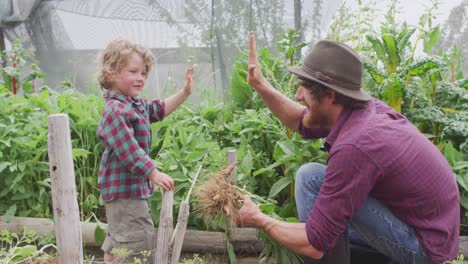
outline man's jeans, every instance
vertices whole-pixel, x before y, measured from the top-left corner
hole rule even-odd
[[[348,227],[348,233],[351,243],[367,246],[389,257],[394,261],[398,263],[425,263],[425,256],[412,228],[397,218],[391,211],[378,201],[369,197],[362,208],[354,215]],[[299,221],[306,222],[324,180],[326,166],[316,163],[310,163],[302,166],[298,171],[296,177],[296,183],[295,196],[299,218]]]

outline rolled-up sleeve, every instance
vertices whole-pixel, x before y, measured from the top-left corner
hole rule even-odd
[[[348,223],[352,217],[363,205],[366,200],[371,189],[374,184],[382,174],[380,169],[367,153],[352,145],[342,145],[333,150],[330,154],[324,182],[321,188],[313,208],[309,214],[306,224],[306,231],[309,242],[317,249],[326,253],[335,246],[338,236],[344,232]]]
[[[150,122],[152,123],[163,120],[165,116],[165,102],[161,100],[157,99],[155,100],[144,100],[145,107],[147,108],[149,114]]]

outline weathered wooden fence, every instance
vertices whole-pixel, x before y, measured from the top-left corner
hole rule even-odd
[[[82,236],[77,198],[74,169],[72,155],[71,136],[69,126],[69,120],[67,114],[57,114],[48,116],[48,145],[49,167],[51,182],[53,206],[53,211],[59,263],[83,263]]]
[[[63,114],[50,115],[48,119],[49,127],[48,143],[49,149],[49,164],[53,201],[54,223],[45,223],[41,220],[46,228],[54,227],[57,241],[58,258],[60,263],[83,263],[82,236],[82,226],[86,225],[85,230],[93,230],[89,227],[90,223],[80,223],[73,161],[71,140],[68,115]],[[237,232],[235,237],[232,230],[227,230],[227,239],[223,233],[209,232],[205,234],[199,233],[196,237],[193,230],[188,232],[189,236],[185,240],[187,222],[189,211],[189,203],[190,195],[201,169],[200,165],[187,197],[181,204],[175,232],[173,225],[173,210],[174,192],[170,191],[163,193],[163,203],[160,215],[159,227],[157,231],[157,244],[153,258],[155,263],[178,263],[183,246],[189,247],[190,239],[197,240],[191,245],[195,248],[200,245],[208,246],[209,250],[199,250],[203,252],[225,252],[226,244],[231,243],[236,249],[236,236],[242,235],[242,231]],[[248,241],[237,243],[237,249],[239,244],[247,245],[258,252],[262,245],[254,236],[252,231],[248,231]],[[234,149],[227,152],[227,164],[237,163],[237,154]],[[30,218],[14,218],[21,221],[13,221],[13,226],[22,222],[22,227],[31,225]],[[0,230],[6,227],[10,230],[15,229],[10,226],[0,216]],[[87,238],[94,237],[95,227],[92,235],[86,234]],[[234,169],[232,175],[234,183],[236,179]],[[232,220],[227,218],[227,228]],[[209,239],[200,244],[208,234]],[[14,231],[22,233],[23,229]],[[221,245],[224,250],[217,248]]]

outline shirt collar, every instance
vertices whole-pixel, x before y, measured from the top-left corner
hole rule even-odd
[[[139,97],[132,97],[124,95],[114,91],[110,90],[111,91],[106,91],[104,94],[104,99],[105,97],[106,101],[110,99],[115,99],[127,104],[134,103],[138,103],[139,101]]]
[[[344,108],[341,112],[335,125],[331,130],[327,137],[326,136],[326,141],[324,146],[327,151],[330,151],[331,148],[335,142],[342,129],[352,112],[352,109],[348,109]]]

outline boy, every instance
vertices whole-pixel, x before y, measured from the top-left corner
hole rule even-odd
[[[111,253],[113,248],[125,248],[135,254],[145,251],[151,252],[154,248],[154,229],[151,214],[146,200],[152,193],[154,189],[153,184],[157,185],[168,191],[174,190],[174,180],[166,174],[157,170],[150,156],[151,138],[151,123],[159,121],[170,114],[185,101],[192,91],[194,66],[187,70],[185,84],[182,89],[164,101],[141,99],[139,96],[144,87],[147,76],[155,60],[150,50],[142,46],[123,39],[119,39],[110,42],[106,48],[100,53],[98,79],[102,88],[106,90],[104,96],[106,102],[97,132],[104,147],[98,175],[98,184],[102,197],[106,204],[106,212],[108,224],[108,234],[102,246],[105,263],[112,263],[115,259]],[[147,260],[152,263],[152,256]]]

